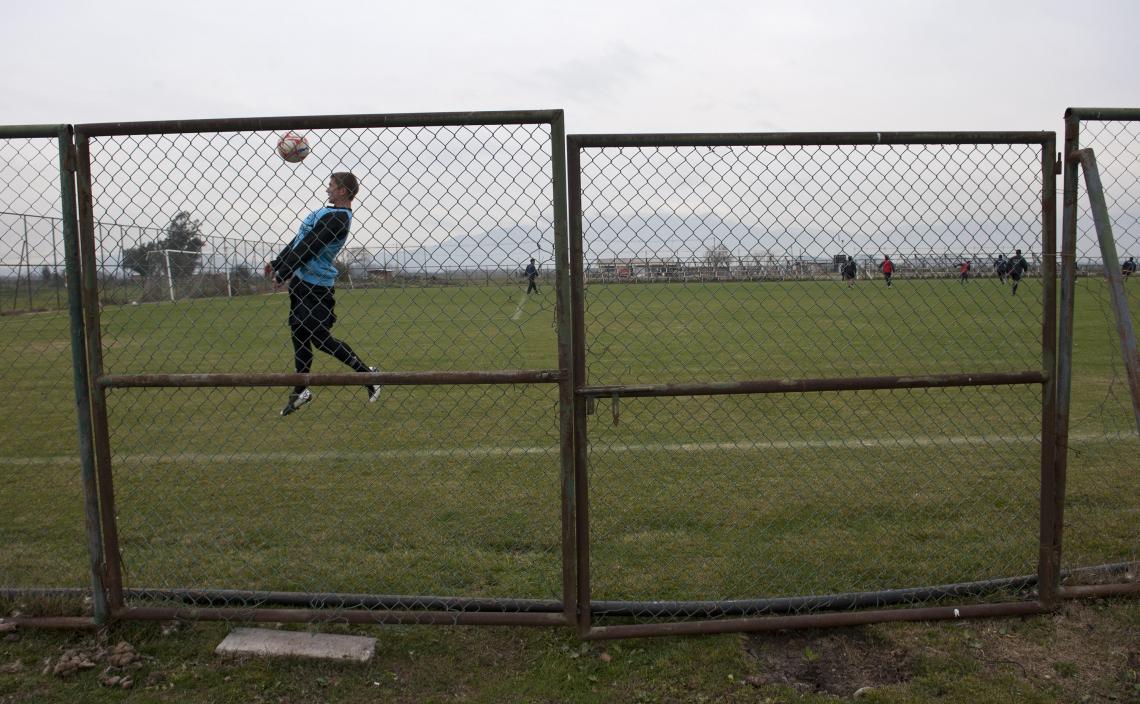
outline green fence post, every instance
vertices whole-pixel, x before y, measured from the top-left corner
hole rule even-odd
[[[76,172],[75,149],[70,125],[60,127],[58,139],[60,159],[61,209],[64,242],[74,386],[76,399],[77,422],[88,548],[91,568],[93,614],[95,622],[102,627],[107,621],[107,599],[103,584],[103,557],[101,525],[95,475],[90,404],[89,379],[85,341],[78,235],[75,176]]]

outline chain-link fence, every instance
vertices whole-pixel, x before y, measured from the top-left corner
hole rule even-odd
[[[1052,133],[619,136],[563,136],[561,112],[291,118],[78,126],[75,137],[84,276],[66,268],[67,195],[60,194],[62,136],[8,134],[0,180],[0,352],[20,403],[5,407],[1,530],[11,547],[0,560],[4,594],[104,591],[118,618],[194,617],[357,621],[564,624],[575,620],[586,637],[757,628],[755,616],[785,614],[800,626],[886,606],[963,608],[963,615],[1029,610],[1056,597],[1059,498],[1065,500],[1065,566],[1102,580],[1135,565],[1135,439],[1128,434],[1123,368],[1085,214],[1081,218],[1071,428],[1053,396],[1056,349]],[[348,239],[330,260],[336,306],[310,367],[297,352],[296,292],[274,282],[272,265],[325,198],[332,174],[347,171],[361,178]],[[1122,260],[1133,245],[1135,164],[1126,121],[1100,149]],[[88,375],[93,431],[75,458],[76,395],[70,373]],[[299,165],[281,161],[274,146],[286,129],[304,133],[312,152]],[[1054,472],[1054,423],[1061,423],[1070,447],[1067,488]],[[68,305],[72,336],[85,334],[88,359],[70,357]]]
[[[1050,355],[1051,270],[1040,266],[1052,251],[1049,190],[1052,134],[982,135],[803,135],[787,142],[777,135],[609,136],[572,135],[569,139],[571,223],[582,231],[572,270],[584,272],[573,292],[583,318],[574,335],[581,377],[575,380],[586,410],[589,484],[588,569],[591,610],[653,620],[780,611],[812,613],[848,602],[834,595],[862,594],[872,603],[929,602],[932,594],[899,592],[908,588],[986,583],[1037,572],[1045,369]]]
[[[81,601],[92,585],[91,564],[87,548],[81,456],[77,449],[76,391],[69,320],[64,228],[60,213],[66,206],[61,189],[64,151],[72,140],[65,126],[0,128],[0,366],[4,371],[4,403],[0,405],[0,470],[4,478],[0,499],[0,593],[16,599],[11,608],[28,613],[54,609],[89,610]],[[61,593],[73,594],[66,606],[42,604],[43,596]]]
[[[101,306],[87,313],[97,319],[95,424],[102,476],[114,466],[113,496],[104,496],[112,603],[120,582],[127,606],[147,609],[156,598],[216,607],[342,607],[349,618],[376,620],[478,619],[487,610],[506,622],[564,622],[568,522],[562,497],[569,473],[559,446],[570,430],[557,413],[570,376],[560,371],[559,289],[549,285],[529,295],[522,271],[532,257],[548,274],[565,266],[561,112],[215,121],[195,124],[78,125],[81,206],[89,178],[90,194],[82,219]],[[322,240],[328,220],[301,220],[331,199],[331,174],[345,172],[359,179],[348,238]],[[323,249],[288,283],[273,283],[271,262],[309,235],[321,242],[336,270],[317,268]],[[286,129],[303,132],[312,150],[301,164],[282,161],[274,145]],[[336,296],[318,322],[299,276],[329,277],[308,282]],[[319,353],[303,367],[302,348]]]
[[[71,130],[67,125],[0,127],[0,288],[8,305],[0,307],[0,361],[5,372],[7,402],[0,412],[0,470],[5,475],[0,499],[0,533],[6,547],[0,561],[0,599],[10,615],[49,617],[58,625],[78,625],[107,616],[97,562],[102,550],[98,524],[79,287],[78,248]]]
[[[1140,485],[1135,469],[1140,465],[1140,439],[1133,413],[1133,402],[1105,265],[1094,224],[1089,193],[1074,154],[1078,149],[1091,149],[1095,157],[1124,284],[1123,290],[1134,330],[1140,329],[1140,283],[1130,263],[1140,256],[1140,111],[1075,108],[1067,112],[1065,188],[1074,190],[1072,221],[1065,223],[1067,237],[1072,239],[1076,268],[1073,292],[1071,357],[1072,381],[1065,503],[1064,562],[1066,567],[1113,565],[1120,569],[1098,577],[1097,581],[1117,582],[1134,579],[1140,560],[1136,515]]]

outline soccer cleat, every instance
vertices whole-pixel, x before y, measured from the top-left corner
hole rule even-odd
[[[281,412],[281,416],[287,416],[312,400],[312,394],[310,390],[306,388],[301,393],[290,393],[288,402]]]
[[[368,385],[365,387],[368,394],[368,402],[371,403],[377,401],[380,396],[382,387],[381,385]],[[369,372],[379,372],[379,369],[375,367],[369,367]]]

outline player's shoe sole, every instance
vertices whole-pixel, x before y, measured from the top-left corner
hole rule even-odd
[[[300,393],[290,393],[288,402],[281,412],[281,416],[286,416],[294,412],[304,405],[308,403],[312,400],[312,394],[309,389],[305,389]]]
[[[368,395],[368,402],[372,403],[377,401],[381,395],[382,387],[381,385],[367,385],[366,388]],[[379,372],[379,369],[375,367],[369,367],[369,372]]]

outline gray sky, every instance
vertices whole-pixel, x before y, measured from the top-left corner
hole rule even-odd
[[[0,27],[0,124],[68,123],[288,115],[565,108],[568,132],[845,131],[932,130],[1062,130],[1061,115],[1067,106],[1140,107],[1140,74],[1135,39],[1140,23],[1140,3],[1133,0],[1038,1],[1014,0],[738,0],[640,0],[340,2],[335,13],[314,2],[217,0],[176,3],[132,0],[7,2]]]

